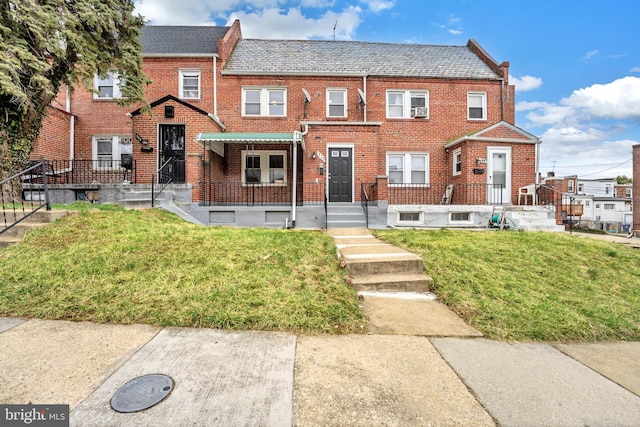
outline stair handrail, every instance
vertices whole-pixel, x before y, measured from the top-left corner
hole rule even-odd
[[[368,230],[369,226],[369,209],[368,211],[369,203],[369,197],[366,190],[366,185],[365,183],[361,183],[361,205],[365,214],[366,222],[366,227]]]
[[[170,173],[164,183],[160,183],[160,176],[173,168],[169,166],[173,164],[173,157],[171,157],[152,175],[151,186],[152,199],[151,204],[152,207],[155,207],[155,201],[169,184],[173,181],[173,175]],[[158,179],[158,184],[163,184],[156,195],[155,186],[156,178]]]
[[[0,228],[0,234],[4,233],[19,223],[23,221],[44,207],[47,211],[51,210],[50,200],[47,182],[46,163],[42,156],[39,162],[24,170],[12,176],[0,181],[0,203],[2,210],[3,227]],[[43,184],[43,189],[36,191],[39,193],[44,192],[44,202],[36,206],[31,199],[29,204],[26,204],[23,196],[16,197],[16,188],[19,187],[22,193],[24,189],[22,185],[22,177],[28,175],[32,176],[40,168]],[[13,216],[13,221],[9,222],[9,217]],[[30,211],[26,210],[29,206]],[[9,204],[9,210],[6,209]]]

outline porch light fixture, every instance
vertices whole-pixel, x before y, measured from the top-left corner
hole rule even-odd
[[[313,152],[311,156],[311,158],[315,160],[317,157],[316,152]]]

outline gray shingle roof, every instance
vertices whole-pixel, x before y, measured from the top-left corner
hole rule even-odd
[[[143,55],[185,55],[189,54],[200,55],[210,55],[217,54],[217,41],[225,36],[230,27],[206,26],[145,26],[142,30],[140,41],[142,45],[142,51]]]
[[[297,74],[310,75],[350,75],[395,76],[486,79],[499,79],[500,77],[467,46],[446,46],[339,41],[299,40],[268,40],[242,39],[238,43],[226,65],[223,74],[272,75]]]

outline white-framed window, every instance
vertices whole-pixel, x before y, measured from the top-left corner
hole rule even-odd
[[[409,90],[405,91],[397,90],[387,90],[387,118],[429,118],[429,95],[428,91],[413,91]]]
[[[390,184],[429,184],[429,157],[428,153],[387,153],[387,173]]]
[[[605,194],[610,194],[612,192],[611,189],[611,185],[607,184],[605,187]]]
[[[468,92],[467,96],[468,98],[468,120],[487,120],[486,103],[486,92]]]
[[[611,203],[604,203],[604,206],[603,206],[605,210],[614,210],[615,208],[615,204]]]
[[[282,184],[286,183],[286,167],[287,151],[246,151],[242,150],[242,182],[245,184]]]
[[[631,198],[632,196],[632,188],[628,188],[626,189],[625,190],[625,197],[627,198]]]
[[[243,88],[242,95],[242,112],[243,116],[270,116],[281,117],[286,116],[286,97],[287,93],[285,88]]]
[[[574,180],[568,180],[567,185],[567,190],[569,193],[573,193],[574,191]]]
[[[124,85],[124,80],[120,78],[118,74],[109,72],[103,79],[97,75],[94,78],[94,85],[97,93],[94,93],[94,99],[116,99],[122,97],[121,89]]]
[[[584,191],[584,185],[583,183],[579,183],[578,186],[578,192],[583,193]]]
[[[327,117],[333,117],[342,118],[347,117],[347,89],[327,89],[326,94],[327,103],[326,112]]]
[[[473,224],[473,213],[471,212],[450,212],[449,215],[449,223],[458,224]]]
[[[199,99],[201,96],[201,74],[200,70],[194,69],[184,69],[179,71],[179,97],[185,99]]]
[[[460,148],[453,151],[453,157],[452,155],[453,163],[453,171],[452,171],[454,176],[459,175],[461,174],[462,168],[462,161],[461,150]]]
[[[122,154],[132,154],[132,136],[114,135],[100,135],[92,137],[93,145],[93,158],[96,168],[116,168],[120,167],[122,158],[121,157]]]
[[[590,206],[590,202],[589,200],[585,200],[585,206],[589,207]]]

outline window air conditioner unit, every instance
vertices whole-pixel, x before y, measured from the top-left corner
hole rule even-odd
[[[414,117],[417,118],[426,118],[428,115],[428,108],[426,107],[415,107]]]
[[[596,216],[596,221],[600,221],[601,220],[601,216]]]

